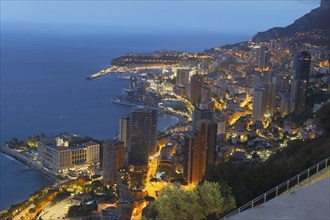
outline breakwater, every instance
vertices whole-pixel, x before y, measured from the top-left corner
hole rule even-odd
[[[61,180],[54,175],[49,172],[50,171],[45,170],[45,169],[42,165],[37,163],[37,162],[30,159],[25,156],[14,150],[9,148],[10,147],[5,146],[1,145],[3,146],[0,146],[0,152],[10,157],[23,164],[27,167],[22,170],[26,170],[31,169],[38,171],[43,175],[48,178],[52,181],[58,184],[63,182],[63,180]]]

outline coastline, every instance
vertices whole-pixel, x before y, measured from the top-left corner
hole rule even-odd
[[[67,181],[65,180],[61,180],[59,179],[48,171],[44,169],[42,165],[28,158],[22,154],[12,149],[7,146],[1,144],[0,147],[0,153],[10,160],[16,161],[17,162],[25,166],[27,171],[28,170],[34,170],[38,172],[44,177],[51,181],[53,186],[61,184]],[[166,132],[167,130],[172,129],[176,126],[182,123],[186,122],[186,118],[184,116],[175,114],[170,112],[160,112],[162,113],[157,113],[159,114],[173,116],[176,118],[176,122],[172,125],[169,126],[165,128],[162,132]],[[5,211],[9,209],[5,209],[1,211],[0,212],[0,213]]]
[[[17,162],[22,164],[28,169],[34,170],[40,173],[41,175],[50,180],[55,184],[52,185],[57,185],[62,183],[66,181],[61,180],[54,175],[48,171],[40,164],[28,158],[22,154],[2,144],[0,146],[0,153],[10,160],[13,160]],[[168,115],[172,116],[176,118],[176,122],[174,124],[167,127],[162,130],[162,132],[164,132],[169,129],[171,129],[179,124],[186,122],[186,118],[181,115],[176,114],[171,112],[160,112],[157,114],[162,115]],[[129,103],[122,103],[122,101],[117,101],[119,102],[112,101],[115,103],[121,105],[123,105],[135,107],[148,107],[150,106],[135,105],[137,104]],[[151,107],[149,108],[153,108],[155,107]],[[157,109],[158,111],[158,108],[154,108]]]
[[[34,170],[40,173],[41,175],[50,180],[55,184],[52,185],[56,185],[62,183],[63,181],[59,179],[55,176],[51,174],[42,167],[43,166],[36,163],[36,162],[31,160],[23,155],[17,152],[16,152],[8,147],[1,145],[0,148],[0,153],[2,154],[6,157],[11,160],[14,160],[22,164],[28,168],[32,170]]]
[[[187,119],[183,116],[182,115],[167,111],[159,111],[158,114],[159,115],[169,115],[173,116],[177,118],[177,121],[172,125],[166,128],[162,130],[165,131],[176,126],[178,124],[183,123],[187,121]],[[152,108],[157,110],[162,110],[161,108],[157,107],[153,107],[145,105],[140,105],[129,102],[124,101],[120,100],[119,96],[114,96],[116,97],[112,97],[112,99],[111,99],[113,103],[120,105],[135,107],[145,107]]]
[[[134,103],[121,100],[120,101],[120,96],[114,96],[116,97],[112,97],[112,99],[111,99],[113,103],[120,105],[135,107],[145,107],[157,110],[161,110],[160,109],[159,107],[152,107],[152,106],[136,104]]]
[[[116,104],[121,105],[135,107],[143,107],[143,105],[138,105],[130,102],[126,102],[119,99],[119,96],[114,96],[116,97],[112,97],[111,101]]]
[[[58,184],[62,182],[55,176],[54,176],[46,170],[39,166],[41,165],[37,163],[38,162],[32,160],[28,157],[21,153],[4,145],[0,145],[0,153],[10,160],[14,160],[25,166],[23,169],[29,171],[29,170],[33,170],[37,171],[44,177],[51,180],[54,184]],[[162,132],[167,131],[168,131],[174,127],[179,125],[182,122],[186,121],[186,118],[184,116],[176,114],[172,112],[162,111],[159,112],[160,115],[170,115],[175,117],[175,123],[162,129]],[[122,103],[116,103],[122,105],[140,107],[144,107],[142,106],[148,107],[147,105],[143,105],[124,103],[120,102]],[[125,78],[115,77],[123,80],[127,80],[127,78]],[[151,107],[149,108],[161,109],[156,106],[157,107]],[[112,74],[113,72],[108,71],[110,72],[106,74]],[[119,73],[121,77],[121,72],[116,72],[114,73]],[[126,72],[128,71],[123,71]]]

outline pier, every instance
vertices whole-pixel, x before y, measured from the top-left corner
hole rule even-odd
[[[92,79],[108,74],[114,71],[115,69],[115,67],[111,66],[109,68],[102,70],[87,77],[85,78],[88,79]]]

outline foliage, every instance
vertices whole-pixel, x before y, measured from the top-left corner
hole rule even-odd
[[[69,192],[65,189],[64,191],[58,193],[55,198],[55,202],[58,202],[63,200],[69,197],[71,193]]]
[[[294,113],[291,113],[286,116],[286,118],[290,121],[299,125],[301,125],[305,122],[307,118],[312,118],[313,114],[312,110],[310,109],[306,109],[306,110],[298,114]]]
[[[92,189],[95,190],[102,188],[103,186],[102,182],[99,180],[94,180],[91,185]]]
[[[320,127],[322,127],[325,132],[325,137],[305,141],[299,140],[288,142],[288,147],[281,151],[277,152],[273,155],[264,163],[248,164],[239,164],[221,163],[213,166],[209,166],[205,173],[204,180],[221,183],[224,182],[230,186],[238,206],[240,206],[251,200],[281,183],[311,166],[330,156],[330,150],[329,146],[330,140],[329,136],[330,132],[330,103],[328,103],[323,105],[316,115]]]
[[[145,196],[144,199],[148,202],[154,201],[156,199],[153,197],[149,196]]]
[[[205,219],[208,215],[213,214],[218,215],[227,211],[235,207],[235,203],[234,199],[230,194],[230,190],[225,184],[221,185],[217,183],[213,183],[205,181],[201,184],[197,186],[194,190],[190,191],[180,189],[178,185],[176,185],[172,188],[166,188],[162,191],[160,196],[155,201],[151,203],[151,209],[148,216],[145,218],[166,219],[183,219],[181,220],[190,219]]]
[[[325,134],[323,135],[328,136],[330,136],[330,102],[329,102],[325,104],[316,112],[316,116],[319,126],[324,130]]]
[[[57,189],[48,189],[46,188],[40,195],[39,193],[39,197],[36,198],[33,202],[37,210],[43,208],[43,206],[50,202],[54,199],[58,192]]]
[[[117,188],[114,186],[112,186],[108,188],[106,187],[103,188],[103,193],[104,191],[105,195],[104,199],[106,200],[110,200],[114,197],[119,193]]]
[[[176,173],[173,169],[172,167],[162,165],[164,166],[158,166],[158,171],[161,171],[166,173],[162,175],[161,179],[169,180],[178,179],[182,178],[183,177],[182,173]]]
[[[68,214],[69,217],[86,216],[90,214],[91,212],[95,210],[95,205],[93,204],[89,205],[83,205],[75,206],[77,205],[71,206],[69,207]]]
[[[309,95],[307,96],[306,103],[306,107],[310,109],[312,109],[314,105],[320,103],[325,102],[330,98],[330,94],[329,92],[325,92],[318,90],[309,90]],[[328,85],[324,85],[326,89],[327,86]]]
[[[55,176],[60,180],[64,180],[67,179],[66,176],[58,175]]]
[[[14,149],[18,149],[22,146],[24,146],[25,142],[23,140],[19,140],[16,138],[11,139],[13,140],[7,141],[3,144],[8,145],[8,147]]]
[[[38,146],[38,145],[37,141],[32,139],[28,139],[27,142],[27,143],[30,148],[34,148]]]
[[[32,214],[36,212],[36,208],[32,207],[34,208],[30,208],[29,211],[29,213]]]
[[[226,182],[231,188],[238,206],[242,205],[281,183],[318,162],[330,156],[330,151],[329,146],[330,138],[320,138],[306,141],[297,140],[288,143],[288,147],[283,150],[278,152],[269,158],[266,162],[257,164],[239,164],[221,163],[213,166],[209,166],[205,174],[204,179],[208,181],[217,182]]]

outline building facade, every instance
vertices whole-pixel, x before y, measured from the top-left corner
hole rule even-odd
[[[110,140],[112,141],[106,141],[102,144],[103,154],[103,182],[106,186],[107,185],[117,184],[118,176],[118,171],[122,168],[124,167],[125,159],[125,149],[124,142],[115,140]]]
[[[85,144],[80,146],[68,146],[70,147],[63,146],[41,145],[38,148],[38,159],[42,165],[56,174],[66,174],[70,170],[87,169],[89,165],[94,164],[98,164],[100,161],[100,154],[99,156],[100,149],[100,145],[94,142],[89,142]]]
[[[129,145],[130,135],[130,118],[129,116],[125,116],[120,118],[119,127],[119,140],[123,142],[124,142],[124,147],[127,147]]]
[[[254,90],[253,100],[252,115],[254,121],[257,121],[262,120],[263,116],[264,116],[265,106],[265,101],[264,103],[265,97],[265,88],[260,86],[256,86]]]
[[[260,45],[260,47],[258,53],[258,67],[259,71],[263,71],[267,69],[268,65],[269,54],[268,53],[268,48],[263,45]]]
[[[311,55],[310,53],[306,51],[302,51],[301,53],[297,54],[295,61],[293,80],[291,86],[290,96],[291,100],[291,113],[292,111],[298,113],[299,113],[305,110],[306,100],[307,95],[308,91],[309,82],[309,78],[311,59]]]
[[[189,83],[189,78],[190,70],[188,69],[177,69],[176,80],[176,86],[181,87],[186,87]]]
[[[267,115],[271,116],[274,114],[276,106],[276,97],[277,93],[276,84],[276,79],[274,76],[271,80],[271,82],[264,83],[265,91],[264,99],[265,105],[265,109],[264,113]]]
[[[216,160],[216,154],[217,134],[216,136],[217,128],[217,123],[210,121],[201,121],[199,125],[199,129],[189,135],[185,148],[184,153],[184,175],[186,179],[189,184],[197,184],[203,177],[205,173],[207,166],[211,164],[215,164]]]
[[[191,77],[190,82],[188,96],[189,100],[194,106],[198,106],[200,102],[201,96],[201,91],[203,84],[204,80],[203,76],[199,74],[196,74]]]
[[[200,122],[202,120],[213,120],[214,118],[214,112],[212,110],[204,109],[195,109],[192,115],[193,130],[197,130]]]
[[[130,140],[128,157],[128,161],[129,165],[138,166],[147,166],[150,156],[156,153],[157,147],[157,111],[152,109],[146,108],[138,108],[133,110],[132,111],[130,117]]]

